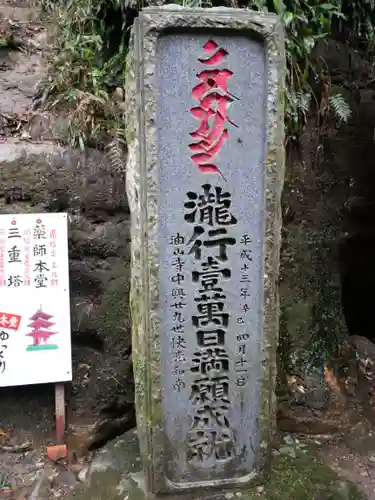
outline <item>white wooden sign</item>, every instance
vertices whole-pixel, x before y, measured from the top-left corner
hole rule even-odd
[[[42,214],[22,214],[0,215],[0,387],[70,381],[72,377],[68,255],[67,213],[44,213]]]

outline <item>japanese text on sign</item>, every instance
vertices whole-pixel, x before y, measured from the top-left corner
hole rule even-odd
[[[2,305],[0,316],[0,386],[6,386],[63,381],[71,380],[70,312],[69,303],[69,287],[67,241],[67,214],[17,214],[17,215],[0,215],[0,301]]]

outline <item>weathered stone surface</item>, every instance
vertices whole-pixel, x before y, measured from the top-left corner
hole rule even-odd
[[[35,5],[31,9],[30,5],[21,6],[9,5],[4,5],[4,0],[2,0],[0,16],[1,18],[6,20],[9,19],[13,22],[20,23],[24,23],[35,22],[40,20],[40,7]]]
[[[348,124],[343,124],[338,128],[331,122],[327,125],[323,136],[315,116],[310,118],[302,137],[298,151],[291,149],[288,157],[283,202],[284,215],[281,260],[280,292],[281,306],[280,352],[288,369],[308,380],[313,372],[320,377],[319,386],[324,394],[323,365],[330,362],[348,333],[372,337],[374,320],[371,291],[374,287],[375,279],[372,263],[374,249],[373,220],[374,208],[373,204],[374,172],[368,159],[374,154],[374,128],[375,106],[369,89],[359,91],[370,78],[371,66],[358,52],[335,40],[330,40],[318,45],[316,56],[325,60],[334,84],[340,88],[352,110],[352,116]],[[319,369],[313,370],[314,363]]]
[[[128,209],[125,192],[125,177],[123,172],[114,172],[99,152],[91,151],[86,157],[50,143],[33,144],[9,140],[0,145],[0,210],[4,213],[23,212],[66,211],[70,214],[69,242],[73,359],[73,369],[74,377],[69,401],[70,423],[77,425],[98,425],[93,427],[90,438],[99,429],[102,438],[111,436],[111,432],[133,425],[133,390],[131,367],[130,327],[128,305],[129,281],[129,235]],[[110,418],[114,419],[113,428],[107,425]]]
[[[32,141],[60,141],[66,144],[69,140],[69,120],[66,112],[62,111],[53,113],[45,110],[39,110],[34,112],[27,124],[25,130]]]
[[[24,5],[7,5],[5,0],[0,0],[0,30],[2,38],[12,40],[11,44],[13,48],[18,46],[27,47],[27,51],[21,50],[10,50],[6,46],[0,48],[0,111],[6,116],[12,116],[22,115],[29,110],[32,104],[34,95],[40,81],[46,77],[47,70],[41,49],[47,48],[40,29],[40,5],[33,5],[28,2]],[[4,117],[0,121],[0,134],[4,135],[5,124],[3,123]]]
[[[85,484],[81,485],[74,490],[72,498],[79,500],[90,500],[94,498],[98,500],[121,500],[125,499],[132,500],[145,500],[149,498],[145,492],[144,478],[141,469],[141,460],[136,432],[132,431],[121,436],[109,443],[96,453],[88,472]],[[196,495],[175,495],[168,497],[172,500],[197,500],[203,498],[206,500],[225,500],[229,498],[224,492],[216,493],[212,494],[207,490],[201,493],[198,498]],[[238,491],[238,496],[242,496],[247,494]]]
[[[219,9],[188,11],[169,6],[163,9],[144,9],[136,25],[135,53],[130,61],[127,88],[127,137],[129,152],[127,174],[127,187],[132,216],[132,298],[133,342],[136,383],[137,413],[141,449],[145,463],[147,488],[154,492],[244,482],[252,479],[269,450],[268,445],[274,429],[275,413],[274,382],[276,377],[274,364],[278,330],[278,305],[276,288],[281,219],[280,200],[283,174],[282,167],[282,135],[283,121],[280,94],[282,83],[282,57],[281,36],[275,17],[242,11]],[[268,62],[268,122],[268,153],[265,193],[265,270],[259,276],[261,292],[265,291],[265,299],[262,305],[264,333],[258,347],[260,351],[258,382],[261,386],[261,396],[257,385],[255,398],[259,397],[261,408],[255,420],[255,467],[250,463],[248,451],[243,452],[244,462],[230,470],[211,463],[205,469],[185,464],[187,434],[186,424],[176,418],[176,434],[172,440],[173,430],[164,431],[168,411],[172,417],[175,408],[166,406],[163,392],[166,380],[166,371],[161,370],[161,364],[166,363],[164,337],[166,330],[160,305],[165,301],[161,286],[166,259],[160,245],[166,245],[161,210],[160,176],[165,175],[168,183],[168,172],[162,173],[161,159],[157,152],[157,136],[160,148],[160,133],[163,123],[158,121],[156,97],[158,85],[156,73],[157,43],[159,35],[169,28],[184,29],[194,27],[207,30],[211,38],[213,29],[251,30],[267,40]],[[175,464],[178,474],[171,478],[168,469],[168,461],[173,461],[176,456]],[[189,402],[182,401],[186,406],[186,417],[192,419]],[[179,180],[190,188],[188,175]],[[241,401],[245,406],[249,404],[249,392]],[[230,390],[238,396],[241,391],[233,385]],[[263,440],[261,453],[257,448],[257,440]],[[141,103],[140,114],[135,113],[136,103]],[[205,175],[204,182],[212,181],[212,177]],[[245,432],[239,425],[236,432]],[[182,434],[177,436],[177,426]],[[170,72],[171,79],[177,73]],[[161,232],[165,240],[161,244]],[[181,102],[185,108],[189,103]]]
[[[42,63],[42,58],[41,54],[24,54],[20,52],[12,52],[0,51],[0,67],[3,67],[0,71],[0,108],[3,113],[10,115],[21,115],[29,109],[32,103],[32,99],[37,89],[37,85],[46,76],[46,71]]]
[[[288,159],[288,166],[283,199],[285,213],[283,233],[284,238],[282,251],[280,292],[282,311],[281,334],[289,332],[295,355],[302,367],[309,368],[306,364],[311,353],[324,355],[325,348],[331,342],[333,347],[339,334],[343,334],[345,330],[341,308],[340,285],[337,245],[340,232],[340,224],[339,207],[343,207],[346,199],[346,181],[344,177],[339,179],[336,171],[315,160],[312,152],[316,150],[318,138],[315,134],[313,121],[302,138],[303,157],[301,161],[292,151]],[[309,341],[316,343],[306,347]],[[318,366],[322,367],[319,359]]]

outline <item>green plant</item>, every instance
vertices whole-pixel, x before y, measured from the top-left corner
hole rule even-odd
[[[56,47],[51,62],[50,90],[56,97],[54,105],[69,105],[69,133],[71,142],[82,148],[89,144],[102,146],[115,143],[119,147],[118,132],[122,127],[122,117],[121,106],[112,97],[113,88],[122,87],[125,77],[125,55],[127,48],[128,29],[131,25],[128,4],[122,0],[69,0],[61,3],[51,0],[43,0],[44,7],[50,12],[55,30]],[[277,13],[284,25],[286,34],[285,46],[287,66],[285,100],[285,115],[287,140],[298,139],[313,105],[321,117],[333,116],[339,124],[350,119],[350,108],[339,88],[332,92],[330,77],[324,61],[315,55],[316,44],[329,36],[333,29],[345,29],[352,37],[363,37],[368,41],[373,40],[374,0],[332,0],[325,2],[318,0],[221,0],[219,4]],[[176,0],[185,7],[209,7],[213,5],[212,0]],[[134,12],[142,6],[144,2],[137,2]]]
[[[329,98],[329,104],[338,120],[341,122],[347,122],[351,115],[351,111],[350,107],[347,102],[344,98],[343,95],[338,93],[339,94],[332,94]]]
[[[118,139],[122,135],[123,123],[123,88],[126,48],[125,40],[126,30],[122,30],[113,50],[113,27],[106,17],[109,11],[113,17],[117,15],[122,17],[120,0],[70,0],[67,4],[45,0],[45,5],[50,15],[53,28],[54,48],[50,58],[50,71],[49,82],[44,82],[53,98],[49,100],[49,107],[65,110],[67,117],[67,125],[70,143],[84,150],[87,145],[107,149],[112,160],[116,159],[116,168],[122,168],[124,155],[112,153],[112,147],[116,147],[116,153],[122,145],[122,141]]]
[[[285,116],[287,131],[287,139],[297,139],[306,122],[309,111],[314,103],[322,116],[326,116],[330,112],[339,123],[348,121],[351,114],[350,108],[344,97],[338,91],[333,95],[323,91],[320,96],[312,87],[322,87],[325,91],[330,87],[328,74],[322,66],[325,62],[314,57],[314,50],[318,42],[325,39],[331,32],[333,20],[345,20],[345,16],[342,10],[342,0],[332,0],[326,3],[319,0],[250,0],[246,6],[251,9],[261,11],[277,13],[285,28],[286,37],[285,42],[286,59],[287,63],[285,101],[286,105]],[[189,7],[208,6],[200,0],[183,0],[183,5]],[[364,24],[359,21],[363,18],[363,12],[358,15],[358,9],[354,9],[356,18],[352,20],[357,29]],[[237,6],[237,1],[231,1],[231,6]]]
[[[330,34],[333,20],[338,19],[345,19],[342,9],[341,0],[332,0],[326,3],[319,0],[250,0],[249,7],[257,10],[274,12],[279,16],[285,28],[286,74],[286,85],[285,100],[286,104],[285,117],[287,132],[287,139],[297,139],[306,121],[311,105],[315,103],[320,113],[326,114],[328,107],[332,111],[335,118],[340,122],[349,120],[350,114],[350,109],[343,96],[329,96],[329,100],[324,100],[325,95],[320,96],[314,88],[318,88],[325,84],[327,74],[322,66],[323,61],[314,57],[314,50],[318,42],[324,39]]]

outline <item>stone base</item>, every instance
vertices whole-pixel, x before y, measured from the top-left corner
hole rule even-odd
[[[50,500],[57,497],[66,500],[269,500],[287,500],[291,499],[312,500],[363,500],[364,496],[351,481],[355,481],[367,491],[373,491],[373,482],[370,476],[364,478],[362,472],[374,447],[374,440],[370,439],[368,427],[353,427],[350,442],[346,437],[345,442],[334,441],[317,448],[315,444],[311,446],[289,437],[279,440],[275,450],[272,472],[267,481],[262,485],[239,489],[233,488],[213,491],[201,490],[190,496],[175,494],[161,497],[147,496],[145,493],[136,433],[131,431],[115,439],[96,452],[90,468],[81,470],[77,478],[74,472],[56,463],[46,462],[43,470],[37,466],[30,469],[28,453],[24,458],[29,468],[19,469],[24,471],[22,479],[18,484],[32,484],[32,492],[26,496],[31,500]],[[20,499],[25,497],[16,490],[12,498]],[[342,474],[340,478],[330,466]],[[339,462],[335,461],[335,457],[342,457]],[[357,464],[353,469],[352,463]]]
[[[298,442],[289,446],[283,445],[280,450],[294,450],[292,455],[278,452],[275,457],[271,475],[263,486],[239,489],[235,488],[212,491],[202,490],[191,495],[173,494],[160,497],[145,494],[137,436],[136,431],[129,431],[106,445],[96,453],[89,470],[82,483],[65,499],[67,500],[221,500],[285,500],[291,498],[300,498],[304,500],[317,500],[317,491],[321,499],[331,498],[337,500],[358,500],[363,498],[356,487],[343,478],[339,478],[331,468],[323,463],[315,448],[301,447]],[[47,500],[51,496],[39,496],[37,500]]]
[[[145,483],[141,468],[141,463],[136,430],[129,432],[109,443],[96,454],[91,465],[86,482],[74,491],[71,498],[75,500],[156,500],[160,498],[171,500],[224,500],[236,497],[236,491],[232,489],[228,491],[200,491],[194,495],[178,494],[160,497],[146,494]],[[238,489],[237,496],[244,498],[242,493]]]

